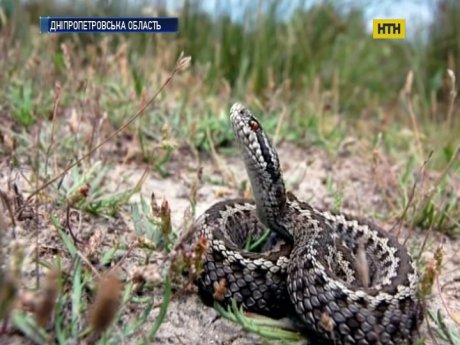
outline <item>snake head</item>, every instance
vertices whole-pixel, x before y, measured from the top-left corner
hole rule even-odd
[[[261,124],[248,108],[239,103],[235,103],[231,108],[230,113],[230,117],[232,125],[237,141],[242,152],[245,157],[245,162],[248,168],[258,170],[259,172],[267,170],[279,170],[279,163],[276,151],[272,147],[271,143],[264,131]]]
[[[246,128],[250,130],[255,133],[262,130],[262,126],[252,113],[246,107],[239,103],[235,103],[232,107],[230,111],[232,123],[235,129],[235,123],[239,130]]]
[[[230,117],[233,129],[240,149],[243,154],[246,167],[254,187],[254,182],[261,179],[266,188],[267,182],[278,184],[278,182],[282,183],[279,160],[277,153],[259,121],[246,107],[239,103],[235,103],[231,108],[230,113]],[[280,192],[284,193],[284,186]],[[270,191],[263,191],[265,193]]]

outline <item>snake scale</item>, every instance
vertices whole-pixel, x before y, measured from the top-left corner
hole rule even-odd
[[[237,199],[220,202],[212,206],[197,220],[198,235],[207,239],[207,248],[203,262],[203,272],[197,282],[204,301],[210,303],[215,299],[227,305],[232,299],[251,311],[273,316],[282,316],[293,310],[303,323],[309,335],[322,342],[340,344],[410,344],[418,334],[418,328],[422,320],[422,305],[417,295],[418,287],[418,276],[415,264],[405,248],[392,236],[374,224],[345,214],[316,209],[307,203],[297,200],[295,196],[285,190],[277,153],[256,117],[243,105],[235,103],[230,110],[231,123],[243,157],[254,195],[254,200]],[[248,236],[252,239],[260,238],[267,227],[272,231],[272,235],[258,252],[252,252],[244,249],[244,244]]]

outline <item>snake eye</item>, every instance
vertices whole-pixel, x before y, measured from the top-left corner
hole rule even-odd
[[[249,125],[252,131],[254,131],[254,132],[259,130],[260,128],[260,126],[258,122],[254,120],[250,120],[249,123]]]

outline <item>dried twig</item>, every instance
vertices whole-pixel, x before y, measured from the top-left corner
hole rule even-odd
[[[457,94],[456,87],[456,79],[455,74],[452,69],[447,69],[447,72],[448,78],[450,82],[449,101],[449,105],[447,115],[447,123],[448,127],[453,125],[452,120],[452,118],[454,110],[454,105]]]
[[[410,70],[407,75],[404,87],[401,93],[406,101],[408,112],[411,119],[413,129],[418,150],[419,157],[423,157],[423,149],[420,137],[420,133],[418,127],[411,96],[412,94],[413,77],[414,75],[412,70]]]
[[[394,231],[396,228],[396,236],[399,236],[401,229],[403,220],[404,220],[406,216],[410,206],[413,204],[415,197],[415,192],[419,181],[423,181],[425,174],[426,167],[428,163],[432,156],[433,152],[430,152],[427,159],[422,163],[422,165],[419,170],[418,174],[419,178],[416,178],[414,182],[410,191],[409,198],[409,199],[401,215],[396,223],[392,228],[390,232]],[[406,243],[409,238],[408,236],[403,243]]]
[[[59,102],[61,97],[61,87],[59,83],[55,84],[54,92],[54,96],[53,115],[51,125],[51,129],[50,140],[45,156],[45,164],[44,169],[45,173],[45,179],[47,175],[48,163],[51,150],[54,145],[55,124],[58,107]]]
[[[110,141],[140,116],[142,115],[146,108],[152,104],[156,99],[159,95],[166,87],[177,73],[187,68],[190,63],[191,59],[190,57],[184,57],[180,56],[173,70],[167,78],[150,99],[148,102],[147,102],[132,116],[121,126],[111,134],[107,138],[103,140],[91,150],[75,161],[67,166],[62,172],[53,177],[30,194],[26,201],[30,201],[32,197],[33,197],[50,185],[58,180],[74,167],[78,165],[82,161],[89,157],[97,150]]]

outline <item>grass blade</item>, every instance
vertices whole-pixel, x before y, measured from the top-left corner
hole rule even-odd
[[[34,319],[30,316],[22,312],[17,311],[17,312],[12,313],[12,322],[14,325],[16,327],[27,336],[27,338],[31,340],[36,344],[44,345],[49,343],[47,334],[42,328],[37,325]]]

